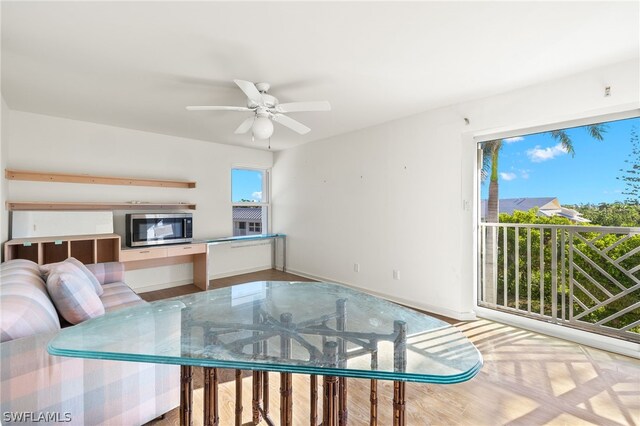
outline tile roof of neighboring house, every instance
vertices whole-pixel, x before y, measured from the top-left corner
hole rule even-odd
[[[541,197],[537,198],[521,198],[499,199],[499,213],[513,214],[514,210],[527,211],[533,208],[538,208],[539,210],[556,209],[560,209],[560,204],[557,198],[553,197]],[[482,200],[482,216],[485,217],[487,210],[487,200]]]
[[[262,207],[242,207],[235,206],[233,209],[233,221],[262,221]]]
[[[569,219],[575,222],[585,223],[590,221],[582,217],[580,213],[572,209],[562,207],[556,197],[540,197],[536,198],[523,198],[499,199],[499,213],[513,214],[514,210],[523,211],[527,211],[533,208],[538,208],[538,214],[545,217],[560,216]],[[482,200],[482,218],[486,217],[488,202],[487,200]]]

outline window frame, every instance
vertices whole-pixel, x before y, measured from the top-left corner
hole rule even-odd
[[[232,165],[230,169],[230,181],[229,185],[230,191],[231,211],[232,215],[231,222],[231,235],[234,235],[235,229],[233,217],[233,207],[262,207],[263,217],[261,224],[261,234],[269,234],[271,227],[271,168],[266,168],[253,166],[239,165]],[[262,173],[262,202],[233,202],[233,170],[244,170]],[[248,220],[245,231],[249,231]]]

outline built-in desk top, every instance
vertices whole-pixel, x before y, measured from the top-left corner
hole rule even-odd
[[[123,309],[63,330],[49,343],[49,352],[54,355],[77,357],[271,371],[437,383],[455,383],[471,379],[482,367],[482,357],[473,344],[456,328],[445,322],[348,287],[330,283],[272,282],[259,281],[190,295]]]
[[[259,240],[265,240],[277,238],[283,238],[287,235],[280,233],[272,233],[270,234],[261,234],[241,236],[221,237],[204,239],[194,240],[194,243],[199,243],[216,244],[238,242],[250,241]]]

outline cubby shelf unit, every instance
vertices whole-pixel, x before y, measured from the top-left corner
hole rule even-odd
[[[45,264],[63,261],[69,257],[73,257],[86,264],[104,262],[119,261],[121,241],[120,236],[116,234],[100,234],[94,235],[47,237],[14,239],[5,243],[4,248],[5,261],[16,259],[26,259],[41,264]]]

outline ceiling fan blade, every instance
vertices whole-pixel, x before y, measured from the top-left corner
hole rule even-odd
[[[243,134],[247,132],[252,126],[255,120],[255,116],[252,116],[243,121],[240,125],[235,131],[234,133],[237,134]]]
[[[273,114],[273,120],[284,126],[289,128],[300,134],[304,134],[308,133],[311,129],[299,122],[289,117],[282,114]]]
[[[276,111],[283,113],[294,112],[322,111],[331,111],[331,104],[327,101],[314,101],[312,102],[298,102],[286,103],[280,104],[276,106]]]
[[[262,105],[265,103],[261,94],[256,87],[254,83],[248,81],[240,80],[234,80],[234,81],[250,100],[257,104]]]
[[[188,106],[185,108],[189,111],[238,111],[242,112],[253,111],[252,109],[246,107],[228,106]]]

